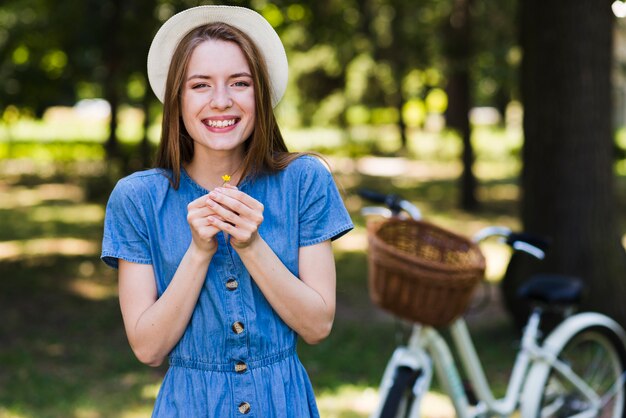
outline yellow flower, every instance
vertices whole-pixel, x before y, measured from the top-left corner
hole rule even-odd
[[[231,176],[227,174],[225,174],[221,177],[224,183],[222,184],[224,185],[231,181]]]

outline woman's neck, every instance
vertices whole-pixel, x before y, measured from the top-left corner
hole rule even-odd
[[[240,182],[243,169],[243,156],[238,153],[229,153],[227,154],[207,156],[195,155],[190,163],[186,164],[184,168],[189,176],[198,184],[208,190],[222,186],[225,182],[225,176],[229,176],[228,184],[236,185]]]

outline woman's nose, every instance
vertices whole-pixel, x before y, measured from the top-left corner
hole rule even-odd
[[[210,102],[211,107],[218,109],[226,109],[232,107],[233,103],[227,88],[225,87],[219,87],[214,89]]]

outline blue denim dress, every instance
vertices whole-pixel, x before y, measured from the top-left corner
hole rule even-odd
[[[210,264],[205,282],[189,324],[184,334],[169,356],[169,367],[156,400],[153,417],[233,418],[241,416],[264,418],[280,417],[301,418],[319,416],[310,381],[296,354],[297,334],[286,325],[269,304],[244,266],[238,255],[219,232],[217,251]],[[183,171],[179,189],[175,190],[168,181],[169,173],[161,169],[153,169],[133,174],[119,181],[108,200],[105,219],[102,258],[107,265],[117,268],[119,259],[153,266],[159,295],[166,289],[191,241],[190,229],[186,219],[188,203],[208,193]],[[350,230],[353,226],[330,173],[316,158],[305,156],[295,160],[284,170],[242,182],[238,188],[264,204],[264,220],[259,229],[259,233],[291,272],[298,277],[298,248],[337,238]]]

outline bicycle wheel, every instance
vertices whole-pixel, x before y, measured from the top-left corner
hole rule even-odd
[[[560,361],[586,384],[601,401],[598,409],[594,409],[592,397],[582,391],[563,373],[544,363],[537,366],[545,368],[533,374],[535,390],[541,392],[529,395],[529,399],[535,399],[538,405],[532,407],[533,412],[523,415],[536,418],[556,418],[577,416],[588,411],[590,416],[604,418],[620,418],[624,417],[626,396],[623,379],[626,357],[624,345],[611,328],[599,325],[583,328],[566,342],[557,356]]]

